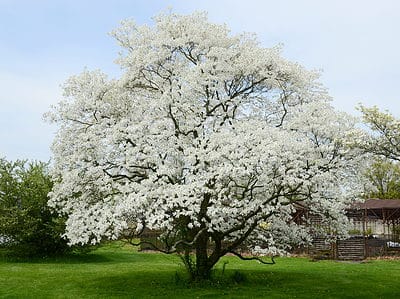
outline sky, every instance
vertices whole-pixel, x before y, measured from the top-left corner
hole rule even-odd
[[[113,63],[120,49],[109,33],[124,19],[133,19],[139,24],[152,24],[152,17],[169,10],[182,14],[188,14],[194,11],[207,11],[211,22],[227,24],[233,33],[255,32],[262,46],[271,47],[277,44],[284,44],[283,57],[298,62],[307,68],[322,70],[321,81],[328,89],[333,99],[332,104],[338,109],[357,116],[356,106],[361,103],[367,106],[375,105],[384,110],[388,110],[396,116],[400,117],[400,102],[398,98],[398,89],[400,82],[400,1],[394,0],[346,0],[327,1],[309,0],[245,0],[162,1],[158,0],[137,1],[47,0],[26,1],[12,0],[0,0],[0,156],[10,160],[23,159],[48,161],[52,158],[50,148],[57,127],[43,121],[43,115],[62,98],[61,86],[69,76],[80,73],[85,67],[89,69],[100,69],[112,77],[119,76],[119,67]]]

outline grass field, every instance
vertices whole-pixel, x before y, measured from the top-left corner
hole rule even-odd
[[[276,265],[264,265],[249,261],[241,261],[233,257],[225,257],[221,262],[228,262],[224,274],[222,274],[223,263],[217,264],[214,283],[188,284],[184,278],[185,273],[179,259],[175,256],[152,253],[139,253],[129,248],[114,243],[86,255],[80,255],[59,259],[38,260],[33,262],[12,262],[4,259],[0,261],[0,298],[400,298],[400,260],[386,261],[379,260],[360,263],[350,263],[330,261],[311,262],[308,258],[279,258]]]

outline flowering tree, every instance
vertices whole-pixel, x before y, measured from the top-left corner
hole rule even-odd
[[[382,156],[394,161],[400,161],[400,121],[388,112],[382,112],[376,107],[368,108],[360,105],[360,109],[363,114],[364,121],[371,129],[371,134],[365,138],[361,144],[361,147],[370,152],[377,155]]]
[[[364,123],[371,129],[364,133],[364,137],[360,139],[357,145],[366,152],[375,155],[375,160],[366,171],[366,177],[370,183],[367,187],[367,195],[370,197],[377,197],[383,199],[398,199],[400,192],[400,183],[399,179],[400,169],[400,121],[387,111],[383,112],[379,110],[376,106],[369,108],[360,105],[359,110],[362,111]]]
[[[68,216],[66,235],[72,243],[97,243],[103,238],[114,239],[129,231],[139,235],[146,228],[160,230],[164,246],[158,249],[168,253],[179,251],[194,280],[208,278],[212,268],[223,255],[231,253],[245,259],[260,259],[260,255],[284,254],[292,245],[310,240],[308,229],[290,220],[296,204],[301,202],[340,233],[344,227],[343,205],[354,199],[352,191],[358,190],[356,176],[360,158],[359,152],[347,146],[347,140],[355,134],[354,121],[345,114],[334,111],[323,87],[316,80],[319,75],[282,58],[278,47],[269,49],[260,47],[253,36],[245,35],[231,36],[226,26],[211,24],[201,12],[189,16],[161,15],[155,19],[155,27],[137,26],[132,22],[125,22],[113,34],[123,49],[118,61],[123,71],[121,78],[110,80],[99,71],[86,71],[69,79],[64,88],[65,98],[48,116],[60,126],[53,146],[54,160],[53,176],[56,181],[49,204]],[[255,256],[244,256],[237,250],[244,244]],[[196,253],[193,261],[190,252]]]

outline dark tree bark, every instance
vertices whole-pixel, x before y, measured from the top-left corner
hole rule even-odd
[[[195,273],[192,274],[192,279],[197,280],[209,279],[211,274],[211,270],[212,266],[210,266],[208,255],[208,236],[205,232],[199,238],[196,243],[196,249],[195,247],[196,253],[196,262]]]

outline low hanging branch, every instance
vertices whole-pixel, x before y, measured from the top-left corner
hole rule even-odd
[[[253,256],[249,257],[246,257],[237,252],[233,251],[231,251],[229,252],[238,257],[242,260],[255,260],[263,264],[268,264],[272,265],[276,263],[274,259],[274,256],[271,256],[271,262],[269,262],[265,261],[258,257]]]
[[[135,242],[131,239],[127,242],[134,246],[139,246],[143,244],[150,245],[155,250],[163,253],[170,254],[177,252],[177,246],[182,245],[190,246],[190,247],[194,245],[201,234],[202,234],[207,230],[204,228],[200,230],[199,230],[191,242],[188,242],[184,240],[179,240],[177,241],[170,247],[167,250],[160,248],[152,243],[153,242],[145,241]]]

